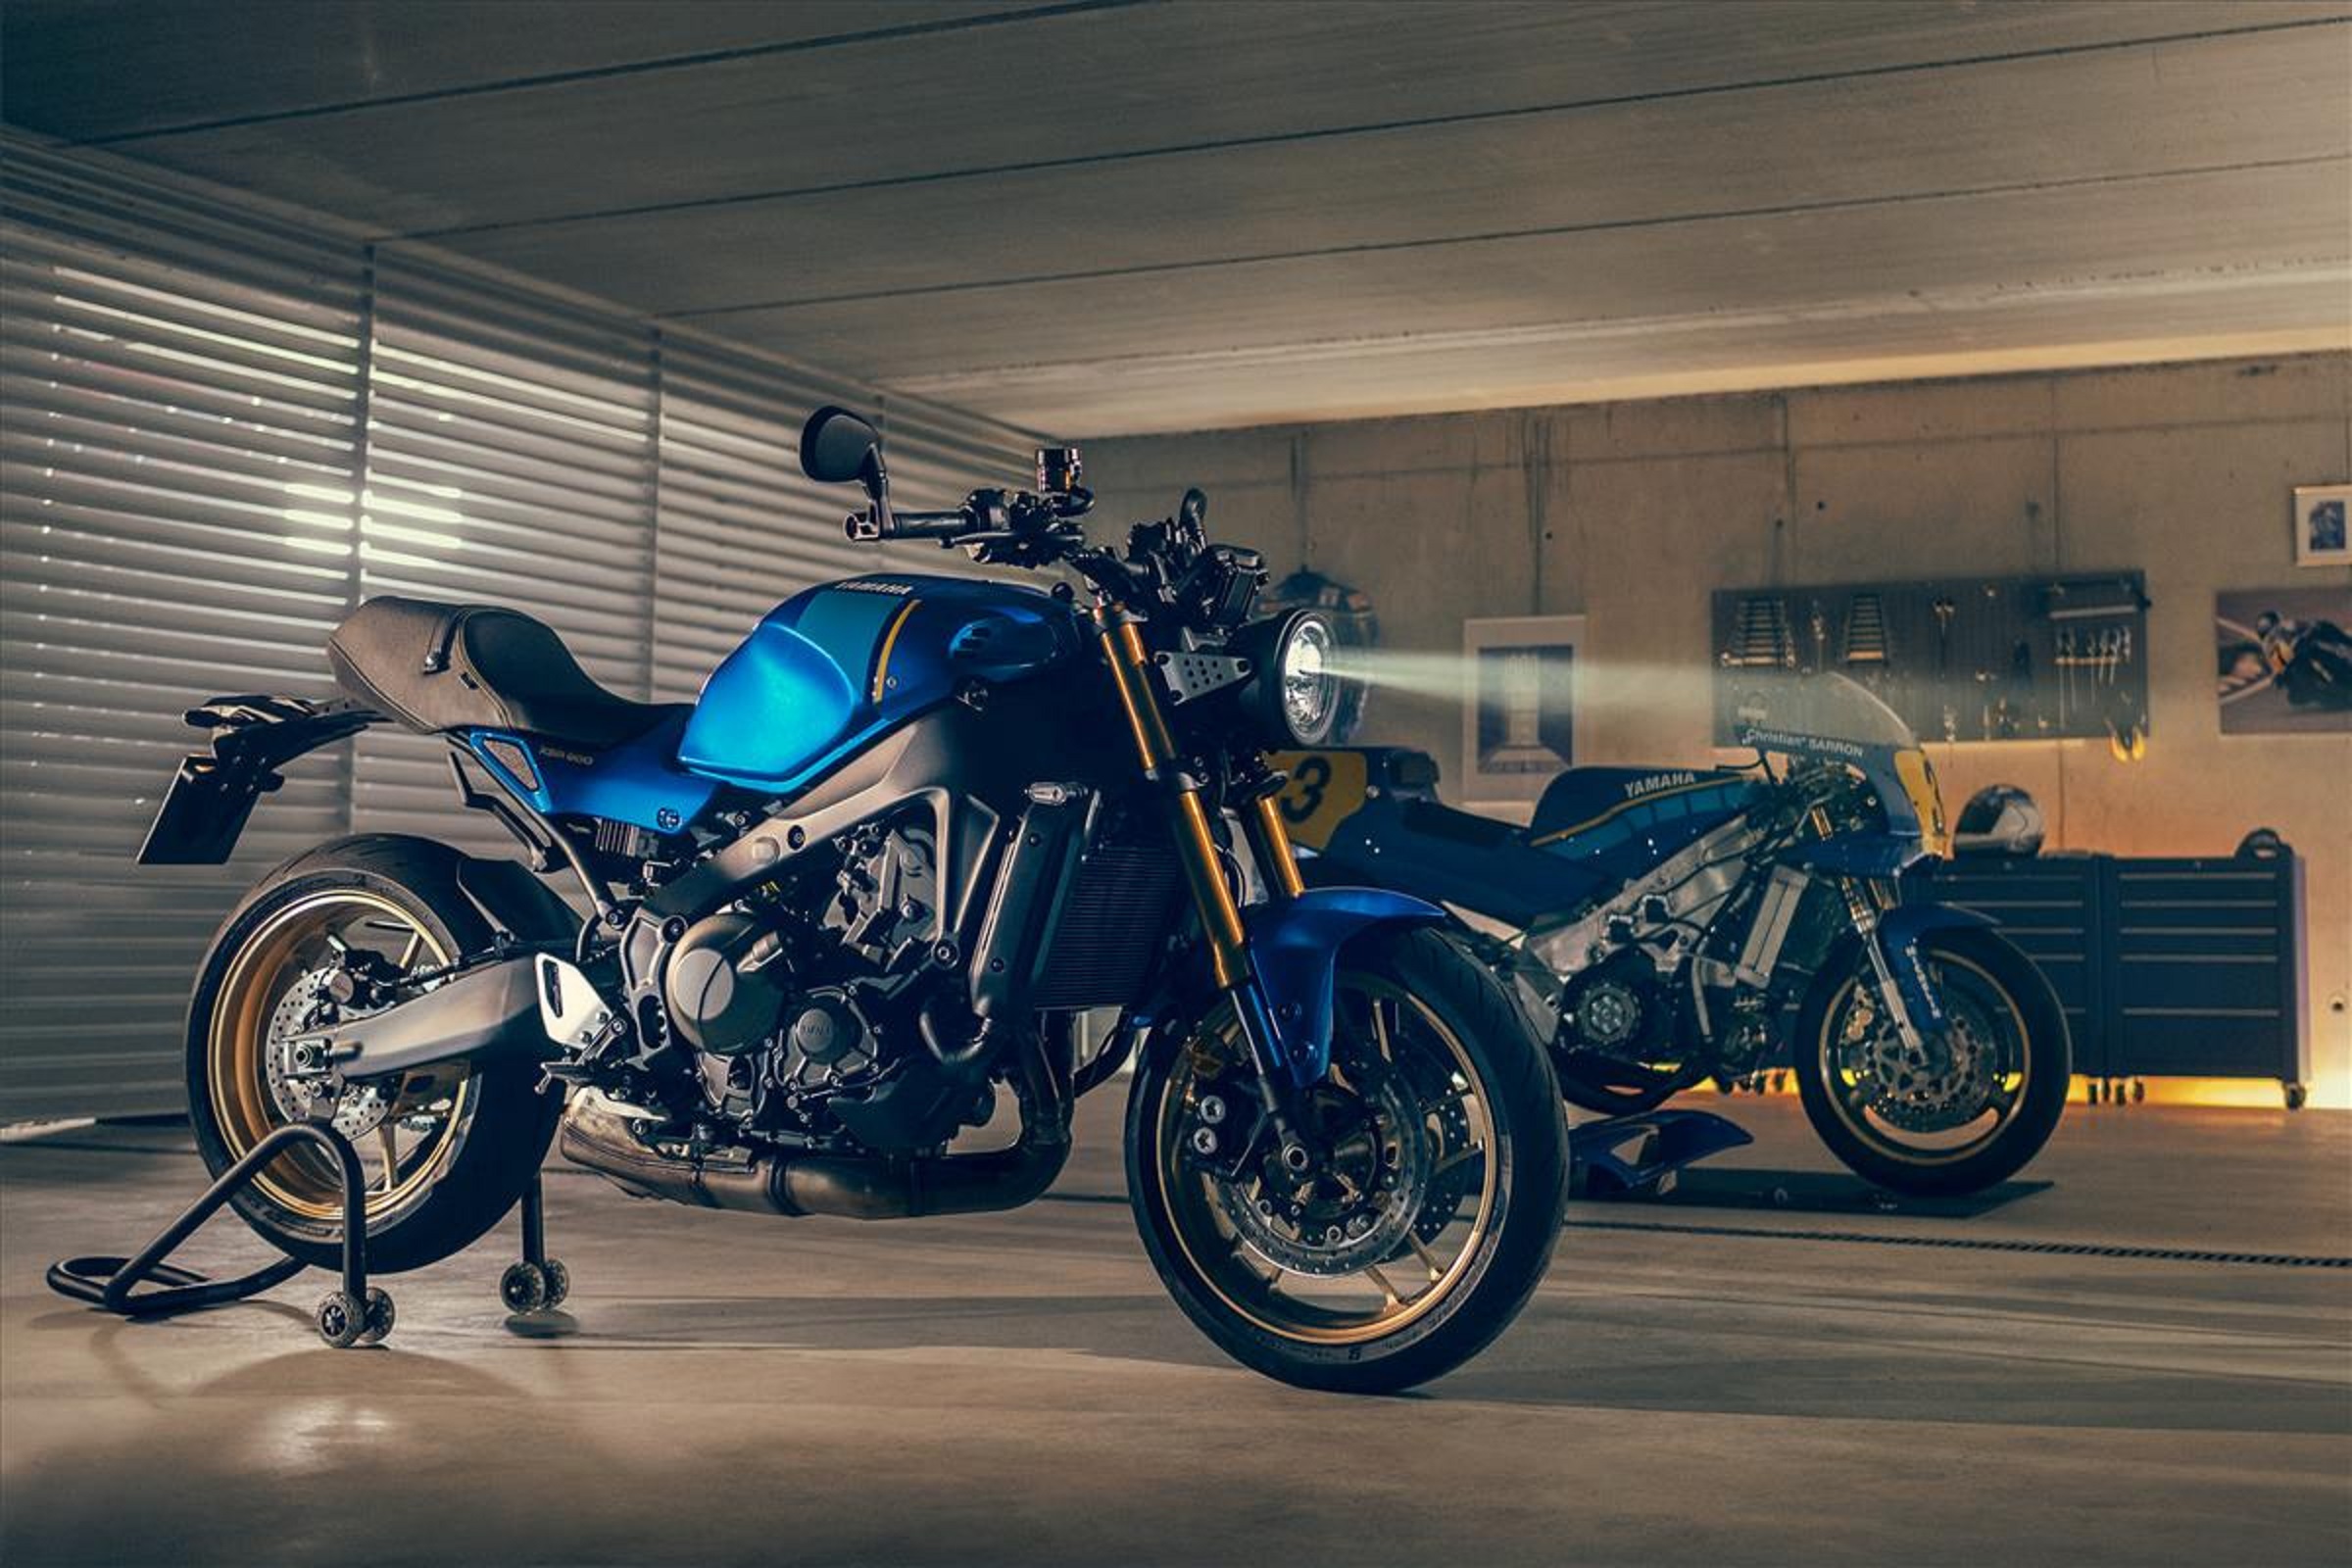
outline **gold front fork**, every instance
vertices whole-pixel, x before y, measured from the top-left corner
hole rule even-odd
[[[1280,813],[1277,793],[1270,792],[1257,797],[1249,822],[1251,832],[1251,847],[1266,874],[1283,898],[1296,897],[1305,890],[1286,825]]]
[[[1134,622],[1108,607],[1098,607],[1095,613],[1105,664],[1111,673],[1146,777],[1157,784],[1170,804],[1170,821],[1179,857],[1208,942],[1213,976],[1220,989],[1232,989],[1248,975],[1240,911],[1226,879],[1198,786],[1174,771],[1176,757],[1174,743],[1152,686],[1149,658]]]

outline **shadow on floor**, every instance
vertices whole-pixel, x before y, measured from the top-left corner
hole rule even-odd
[[[1624,1207],[1753,1209],[1831,1214],[1886,1214],[1939,1218],[1974,1218],[2050,1189],[2050,1181],[2006,1181],[1973,1194],[1938,1197],[1896,1194],[1844,1173],[1731,1167],[1699,1166],[1684,1170],[1669,1193],[1623,1196],[1593,1191],[1579,1196]]]
[[[1753,1302],[1681,1301],[1601,1293],[1534,1302],[1494,1349],[1411,1398],[1780,1417],[2189,1431],[2343,1432],[2342,1388],[2323,1366],[2306,1378],[2220,1358],[2203,1367],[2149,1364],[2182,1357],[2134,1347],[2131,1331],[2091,1324],[2052,1324],[1980,1309],[1887,1303],[1861,1322],[1792,1301],[1759,1311]],[[709,1369],[685,1370],[685,1358],[721,1353],[745,1377],[744,1355],[830,1356],[981,1350],[1050,1352],[1201,1369],[1232,1369],[1164,1300],[1149,1296],[828,1297],[820,1299],[695,1295],[596,1300],[591,1293],[559,1315],[510,1322],[494,1310],[456,1315],[374,1351],[334,1352],[316,1346],[306,1316],[274,1301],[219,1309],[172,1325],[121,1324],[64,1306],[24,1325],[39,1334],[80,1333],[130,1394],[140,1392],[142,1337],[181,1339],[239,1313],[282,1315],[286,1346],[200,1388],[174,1394],[362,1396],[397,1364],[403,1389],[458,1397],[532,1398],[487,1366],[526,1372],[513,1357],[628,1355],[633,1377],[647,1355],[680,1356],[678,1397]],[[1276,1392],[1234,1369],[1240,1388]],[[2018,1361],[2036,1363],[2022,1390]]]

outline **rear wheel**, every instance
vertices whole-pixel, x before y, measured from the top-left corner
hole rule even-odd
[[[1906,1046],[1881,1003],[1866,955],[1816,980],[1799,1014],[1793,1046],[1800,1096],[1809,1120],[1832,1152],[1865,1179],[1894,1190],[1928,1196],[1974,1192],[2013,1175],[2039,1152],[2059,1122],[2069,1090],[2072,1056],[2063,1013],[2044,977],[2019,950],[1990,931],[1963,928],[1932,932],[1920,940],[1920,956],[1950,1022],[1942,1036]]]
[[[1256,1122],[1254,1084],[1229,1009],[1211,1017],[1181,1043],[1161,1043],[1139,1068],[1130,1101],[1127,1152],[1131,1197],[1149,1254],[1180,1306],[1217,1345],[1246,1365],[1293,1385],[1348,1392],[1395,1392],[1447,1372],[1478,1352],[1514,1318],[1546,1269],[1559,1229],[1567,1169],[1566,1132],[1550,1068],[1494,980],[1451,943],[1423,931],[1362,938],[1343,953],[1336,979],[1332,1064],[1327,1080],[1302,1096],[1300,1136],[1314,1155],[1308,1169],[1289,1169]]]
[[[344,1082],[295,1043],[336,1007],[361,1011],[408,976],[438,968],[490,944],[493,928],[458,885],[459,852],[425,840],[374,836],[325,846],[271,872],[230,916],[207,956],[190,1007],[186,1054],[192,1127],[206,1166],[218,1176],[278,1127],[303,1119],[329,1119],[354,1144],[366,1175],[369,1269],[386,1273],[423,1266],[464,1249],[508,1211],[535,1173],[554,1130],[561,1099],[538,1094],[539,1072],[528,1063],[479,1067],[459,1061],[385,1079]],[[278,1156],[232,1200],[241,1217],[273,1246],[316,1266],[338,1265],[342,1236],[340,1172],[324,1151],[305,1144]]]

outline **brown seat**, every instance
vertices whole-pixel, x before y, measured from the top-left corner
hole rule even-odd
[[[614,695],[588,676],[552,628],[523,612],[498,606],[465,606],[388,596],[365,602],[330,635],[326,652],[337,680],[354,697],[385,711],[407,727],[427,733],[478,727],[513,730],[598,750],[634,738],[680,710],[680,705],[642,704]]]

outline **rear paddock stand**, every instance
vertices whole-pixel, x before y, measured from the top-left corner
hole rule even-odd
[[[340,1285],[315,1308],[314,1320],[321,1340],[336,1349],[378,1343],[391,1332],[397,1317],[390,1295],[368,1282],[364,1173],[352,1142],[328,1122],[302,1122],[276,1128],[218,1179],[136,1256],[95,1255],[66,1258],[50,1265],[45,1278],[51,1290],[125,1318],[162,1318],[245,1299],[284,1284],[310,1265],[285,1255],[253,1272],[220,1281],[164,1261],[284,1150],[305,1142],[321,1147],[336,1163],[344,1214]],[[541,1179],[535,1175],[520,1204],[523,1258],[506,1270],[499,1293],[511,1311],[524,1312],[554,1307],[569,1290],[564,1265],[545,1255]]]
[[[1572,1190],[1587,1198],[1622,1198],[1662,1195],[1671,1192],[1681,1171],[1703,1158],[1752,1143],[1752,1136],[1740,1126],[1710,1112],[1679,1109],[1656,1109],[1601,1119],[1574,1126],[1571,1133]]]

